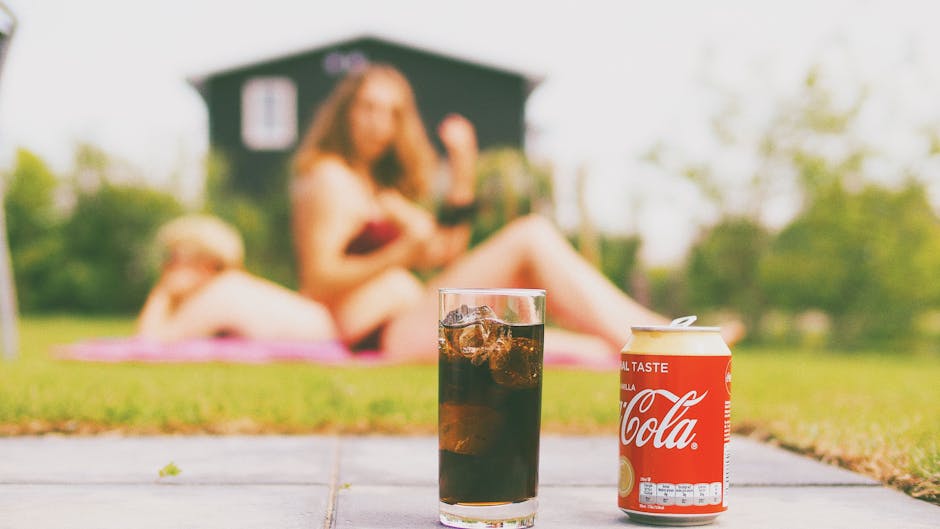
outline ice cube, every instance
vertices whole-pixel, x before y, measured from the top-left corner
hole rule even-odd
[[[449,327],[462,326],[480,321],[484,319],[495,319],[496,315],[494,311],[486,305],[474,307],[470,307],[464,304],[458,308],[448,313],[442,321],[442,324]]]
[[[484,320],[483,324],[484,328],[484,350],[488,359],[494,356],[507,354],[512,346],[512,330],[511,326],[496,320]]]
[[[540,381],[542,369],[540,341],[529,338],[515,338],[511,340],[511,346],[504,351],[493,352],[489,356],[489,365],[492,377],[495,382],[503,386],[520,389],[536,387]]]
[[[497,440],[497,436],[504,422],[502,414],[494,409],[486,406],[445,402],[439,406],[439,449],[466,455],[477,455],[486,452]]]
[[[451,361],[459,359],[462,357],[459,350],[459,346],[455,334],[459,334],[461,330],[460,328],[453,328],[440,325],[439,328],[439,350],[441,354]]]
[[[457,349],[463,356],[469,358],[474,365],[481,365],[486,359],[488,355],[486,346],[487,342],[488,330],[481,321],[461,328],[457,336]]]
[[[482,365],[488,356],[485,347],[487,330],[481,322],[459,327],[447,327],[442,325],[439,330],[439,342],[441,346],[441,352],[450,360],[456,360],[467,357],[474,365]]]
[[[495,318],[495,313],[488,306],[474,307],[463,306],[451,312],[445,317],[439,330],[439,341],[442,353],[450,359],[467,358],[475,365],[483,365],[492,354],[505,354],[511,345],[511,327]],[[456,326],[453,322],[459,322]]]

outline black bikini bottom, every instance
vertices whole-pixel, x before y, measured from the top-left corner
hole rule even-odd
[[[377,351],[381,349],[382,336],[388,324],[382,324],[361,339],[350,346],[350,349],[353,353],[357,353],[365,351]]]

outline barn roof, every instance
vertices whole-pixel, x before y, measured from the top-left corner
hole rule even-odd
[[[370,41],[402,48],[424,54],[474,65],[484,69],[516,76],[523,78],[526,82],[527,93],[531,93],[544,79],[543,75],[525,71],[512,67],[441,51],[425,46],[370,32],[344,39],[330,41],[249,61],[229,65],[210,71],[188,76],[187,81],[205,98],[206,82],[213,77],[234,73],[271,62],[287,59],[334,47],[352,45],[357,43]]]

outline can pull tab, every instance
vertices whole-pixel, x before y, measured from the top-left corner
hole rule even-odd
[[[697,316],[691,315],[677,318],[671,321],[669,327],[689,327],[697,320]]]

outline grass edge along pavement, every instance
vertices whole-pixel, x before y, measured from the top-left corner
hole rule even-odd
[[[432,366],[394,366],[362,369],[290,364],[258,365],[197,364],[193,365],[97,364],[59,361],[50,357],[50,346],[91,337],[128,335],[133,323],[127,318],[60,317],[27,317],[21,324],[23,351],[20,360],[0,364],[0,436],[56,432],[79,435],[112,432],[131,434],[194,433],[358,433],[433,434],[436,430],[436,368]],[[940,504],[940,400],[940,358],[933,356],[822,353],[807,350],[735,348],[734,367],[733,430],[861,472],[927,501]],[[615,435],[617,420],[617,374],[551,369],[546,372],[542,430],[551,433],[587,433]]]

